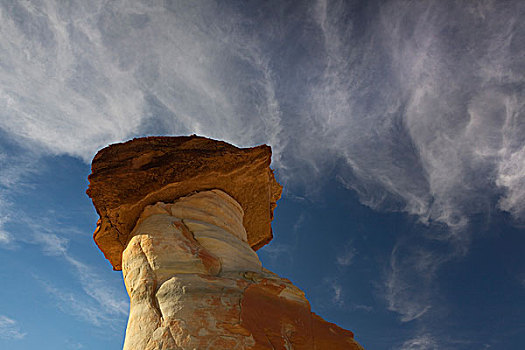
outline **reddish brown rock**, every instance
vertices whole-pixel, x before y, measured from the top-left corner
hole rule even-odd
[[[129,235],[145,206],[161,202],[168,203],[193,192],[214,189],[220,189],[232,196],[244,209],[244,223],[247,233],[249,243],[255,251],[272,240],[271,222],[276,202],[280,197],[282,188],[276,181],[272,171],[269,167],[271,159],[271,148],[265,145],[242,149],[223,142],[196,136],[187,137],[147,137],[109,146],[99,151],[93,160],[87,193],[92,199],[100,218],[94,236],[95,241],[116,270],[121,270],[121,255],[129,239]]]
[[[270,149],[266,145],[243,150],[219,141],[193,137],[139,139],[105,148],[94,159],[88,192],[101,216],[94,239],[116,269],[122,269],[125,285],[130,298],[130,311],[123,350],[189,350],[198,349],[221,350],[261,349],[332,350],[362,350],[352,333],[324,320],[313,313],[303,292],[289,281],[263,268],[254,250],[271,240],[272,213],[281,190],[270,169]]]
[[[310,305],[302,293],[298,294],[298,290],[287,280],[280,278],[267,278],[245,289],[241,306],[241,325],[252,332],[255,342],[253,349],[294,349],[298,350],[333,349],[363,350],[361,346],[355,341],[353,333],[323,319],[310,311]],[[292,299],[287,292],[287,288],[297,293]]]
[[[302,349],[306,350],[325,349],[336,350],[340,349],[359,350],[363,348],[354,340],[353,333],[327,322],[311,312],[310,305],[303,292],[289,281],[263,268],[256,254],[246,241],[246,233],[242,225],[242,208],[227,194],[219,190],[213,190],[195,193],[169,204],[161,203],[146,207],[131,234],[131,238],[123,254],[123,276],[130,299],[130,313],[123,350],[142,349],[160,350],[165,349],[208,349],[212,350],[249,349]]]

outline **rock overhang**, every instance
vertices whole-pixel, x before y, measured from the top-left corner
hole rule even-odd
[[[273,211],[282,191],[282,186],[278,184],[270,167],[271,157],[271,148],[265,145],[249,148],[239,148],[224,142],[193,135],[177,137],[146,137],[111,145],[99,151],[93,160],[87,193],[92,200],[96,210],[100,217],[94,235],[95,241],[115,270],[121,270],[122,253],[126,246],[136,222],[145,207],[160,202],[170,203],[179,198],[195,192],[216,189],[226,192],[240,204],[244,212],[243,224],[246,230],[249,244],[255,250],[267,244],[272,238],[271,222],[273,218]]]

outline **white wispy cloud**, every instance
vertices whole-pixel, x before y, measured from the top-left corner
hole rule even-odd
[[[3,197],[2,195],[4,191],[0,190],[0,248],[9,248],[13,247],[14,238],[10,232],[5,228],[6,224],[10,221],[10,202]]]
[[[83,344],[81,343],[69,340],[66,343],[66,345],[68,349],[77,350],[85,348]]]
[[[332,281],[331,285],[332,293],[333,291],[332,302],[335,304],[340,306],[344,304],[344,298],[343,289],[341,285],[341,284],[336,281]]]
[[[85,297],[85,295],[74,292],[67,291],[62,288],[55,286],[49,282],[36,278],[41,284],[44,290],[54,298],[55,298],[57,307],[63,312],[72,315],[93,325],[98,327],[114,325],[114,318],[104,310],[95,302],[91,299]]]
[[[62,259],[71,267],[72,274],[78,279],[82,288],[74,294],[53,285],[51,281],[44,282],[38,278],[44,285],[46,291],[55,297],[60,308],[64,311],[79,317],[98,326],[105,325],[117,319],[124,319],[127,314],[128,303],[118,295],[117,291],[108,286],[108,283],[101,278],[91,268],[69,254],[69,237],[79,235],[78,229],[59,221],[51,211],[35,220],[35,212],[27,213],[16,206],[16,201],[27,190],[31,190],[31,183],[26,181],[37,171],[39,165],[38,158],[38,151],[27,152],[16,145],[7,146],[0,149],[13,151],[0,158],[0,247],[9,249],[19,247],[25,244],[38,244],[44,254]],[[29,234],[15,236],[10,231],[9,223],[15,223],[18,228],[25,227]],[[2,327],[12,324],[6,319]]]
[[[63,310],[77,316],[79,316],[95,325],[100,326],[102,321],[108,321],[127,316],[129,305],[128,300],[121,298],[116,290],[112,288],[89,266],[83,263],[69,254],[67,248],[67,240],[52,234],[44,234],[39,242],[42,246],[44,253],[59,256],[73,268],[72,274],[79,279],[83,294],[73,293],[69,293],[55,287],[49,282],[45,282],[46,290],[60,301],[65,303]]]
[[[70,154],[89,161],[99,147],[140,134],[202,134],[245,146],[266,142],[274,146],[276,166],[283,170],[282,180],[305,183],[312,190],[329,174],[336,174],[341,183],[358,193],[361,202],[375,209],[402,211],[416,216],[423,224],[446,224],[450,231],[433,233],[437,239],[464,246],[469,239],[468,220],[474,214],[489,215],[494,208],[509,212],[519,223],[525,219],[525,114],[523,46],[518,40],[524,36],[521,18],[525,15],[524,1],[454,3],[446,1],[405,2],[400,0],[385,3],[362,23],[359,19],[366,7],[354,8],[343,1],[320,0],[311,6],[296,6],[286,17],[270,11],[243,12],[241,8],[210,2],[147,4],[137,1],[121,2],[93,1],[87,8],[83,1],[70,1],[66,7],[47,0],[36,3],[6,2],[0,5],[0,128],[36,157],[42,154]],[[400,255],[402,241],[394,252],[385,282],[386,296],[390,310],[398,312],[404,321],[418,319],[431,310],[430,279],[444,262],[449,261],[457,252],[434,253],[409,245],[407,255]],[[60,242],[41,242],[48,249],[61,249]],[[341,266],[352,262],[350,253],[337,260]],[[0,240],[13,239],[5,232]]]
[[[476,214],[490,215],[496,206],[512,214],[518,222],[522,221],[525,171],[523,148],[525,144],[524,99],[522,86],[525,80],[523,63],[515,59],[524,52],[524,45],[516,45],[516,38],[523,35],[523,27],[517,25],[517,13],[525,14],[525,7],[515,1],[504,5],[494,2],[478,3],[465,6],[440,1],[412,2],[394,1],[380,7],[380,15],[376,18],[367,17],[369,25],[360,28],[359,11],[341,1],[327,1],[319,0],[314,12],[325,42],[326,55],[323,75],[312,87],[310,96],[316,135],[304,138],[304,145],[313,144],[329,158],[339,156],[348,166],[337,174],[340,182],[359,193],[361,202],[375,209],[398,210],[415,215],[422,222],[438,229],[424,231],[430,240],[438,240],[448,247],[443,249],[426,248],[424,243],[413,244],[410,237],[400,237],[393,252],[382,290],[389,309],[399,314],[402,322],[422,320],[441,305],[436,305],[436,287],[434,278],[440,266],[466,251],[472,233],[468,228],[470,217]],[[414,340],[411,347],[433,346],[428,337]],[[329,139],[326,145],[317,143],[317,139]],[[328,162],[322,174],[332,169]],[[444,28],[456,28],[453,34]],[[443,230],[439,224],[445,224],[449,230]]]
[[[292,249],[292,247],[287,244],[283,244],[272,242],[271,243],[267,245],[262,248],[262,252],[273,262],[275,262],[280,259],[284,256],[289,255],[289,254]]]
[[[358,192],[363,202],[375,208],[393,208],[417,215],[423,222],[434,221],[442,222],[457,230],[464,228],[473,213],[487,212],[503,188],[506,194],[500,199],[500,208],[510,212],[519,220],[521,211],[522,184],[525,174],[523,167],[524,126],[519,121],[525,112],[521,90],[510,88],[514,84],[524,84],[524,75],[512,52],[524,48],[511,45],[516,36],[522,34],[515,25],[517,18],[513,13],[525,11],[522,5],[499,6],[495,3],[451,8],[443,2],[433,1],[413,5],[402,1],[394,1],[381,7],[380,16],[373,19],[366,32],[354,33],[360,29],[352,25],[352,18],[357,16],[340,1],[319,1],[316,14],[325,39],[325,47],[329,53],[323,78],[312,92],[321,129],[331,140],[330,147],[346,161],[350,172],[339,174],[344,184]],[[443,34],[442,29],[453,23],[459,27],[457,36]],[[479,15],[491,17],[481,28],[472,28]],[[460,49],[467,44],[473,49],[467,52]]]
[[[49,219],[36,222],[24,216],[18,216],[19,221],[27,226],[33,233],[30,239],[25,239],[24,244],[38,244],[44,254],[55,257],[66,263],[71,269],[71,273],[80,284],[81,288],[76,292],[70,292],[54,285],[52,281],[46,281],[35,275],[36,280],[40,281],[46,291],[56,299],[60,309],[65,312],[85,320],[97,326],[103,326],[117,320],[122,320],[127,316],[129,305],[128,300],[105,280],[90,266],[84,263],[70,254],[69,247],[70,240],[62,234],[53,233],[53,229],[60,231],[60,224]],[[75,230],[68,227],[67,231]]]
[[[510,212],[515,218],[519,219],[521,223],[525,222],[523,219],[525,216],[525,192],[525,144],[521,148],[514,151],[504,151],[505,154],[502,161],[498,167],[498,177],[496,181],[496,184],[504,189],[505,194],[499,201],[499,207],[503,210]],[[514,120],[510,123],[509,128],[515,128],[513,124],[518,123],[516,114]]]
[[[56,285],[51,281],[47,281],[34,275],[35,280],[39,281],[45,291],[55,299],[57,307],[63,312],[72,315],[93,325],[99,327],[104,327],[109,326],[116,329],[125,319],[127,315],[128,303],[126,300],[120,300],[116,295],[117,293],[109,287],[95,274],[91,271],[87,269],[87,275],[81,277],[82,292],[76,291],[71,291],[66,288],[60,287]],[[88,285],[87,278],[93,278],[93,285]],[[86,272],[86,269],[82,269],[82,272]]]
[[[73,268],[73,273],[79,280],[85,294],[98,304],[98,310],[104,310],[100,313],[110,315],[123,316],[127,315],[129,306],[128,301],[117,297],[117,292],[107,286],[107,282],[102,279],[94,272],[92,268],[73,257],[68,252],[68,239],[56,235],[52,233],[46,233],[38,232],[34,234],[34,243],[39,244],[45,254],[61,257]],[[61,300],[70,300],[75,314],[77,314],[78,309],[82,307],[82,303],[77,301],[79,297],[71,297],[70,295],[59,293],[49,284],[47,289]],[[86,314],[89,320],[95,321],[94,324],[99,325],[100,318],[104,319],[106,317],[95,318],[91,316],[92,310],[88,309]]]
[[[285,144],[277,139],[281,131],[281,112],[274,85],[275,75],[256,34],[242,28],[243,18],[226,7],[202,2],[191,6],[170,4],[144,5],[139,2],[124,3],[93,1],[88,11],[82,1],[71,1],[65,9],[51,0],[36,4],[24,3],[4,4],[0,10],[2,24],[2,65],[0,69],[0,129],[43,147],[46,152],[79,156],[88,161],[100,147],[145,132],[177,134],[194,132],[228,140],[238,144],[273,143],[277,150]]]
[[[12,242],[13,239],[12,239],[11,235],[7,232],[0,230],[0,245],[4,246],[7,245]]]
[[[21,329],[17,321],[8,317],[4,315],[0,315],[0,338],[9,340],[12,339],[23,339],[26,335],[26,333],[21,331]]]
[[[351,309],[364,311],[366,312],[370,312],[374,310],[374,307],[370,305],[358,304],[353,304]]]
[[[335,159],[343,161],[346,167],[339,167],[339,178],[348,187],[358,192],[362,202],[374,208],[402,210],[418,216],[423,222],[438,221],[458,230],[466,226],[470,214],[487,212],[499,198],[499,207],[519,220],[523,217],[525,133],[523,123],[524,99],[518,86],[524,82],[518,54],[524,48],[513,45],[521,30],[516,24],[525,10],[519,1],[503,4],[449,6],[437,0],[411,5],[401,1],[388,2],[362,29],[353,22],[353,17],[361,15],[344,2],[320,0],[310,8],[298,7],[286,22],[281,16],[258,18],[223,4],[199,2],[190,6],[170,3],[147,6],[138,1],[122,3],[94,1],[88,11],[81,1],[71,1],[66,9],[52,1],[5,4],[0,7],[2,63],[0,67],[0,128],[13,137],[24,140],[36,152],[77,155],[87,161],[104,145],[144,133],[180,134],[197,133],[244,145],[266,142],[274,146],[275,164],[285,170],[283,180],[302,178],[303,169],[311,169],[304,181],[319,179],[332,169]],[[318,36],[294,37],[289,33],[299,30],[295,18],[302,18],[302,25],[317,25]],[[278,51],[284,37],[302,43],[302,51],[291,45],[289,58]],[[459,27],[456,33],[442,34],[442,29],[453,23]],[[479,18],[486,18],[482,26],[472,28]]]
[[[9,247],[13,241],[12,235],[5,229],[5,225],[9,222],[10,216],[10,201],[6,197],[6,190],[0,187],[0,247],[5,248]],[[2,175],[0,169],[0,177]]]
[[[33,153],[26,150],[17,145],[9,145],[6,141],[9,137],[0,128],[0,248],[4,248],[11,249],[16,247],[15,238],[6,227],[13,219],[18,216],[17,211],[13,206],[13,203],[20,194],[32,186],[25,181],[28,177],[34,174],[38,171],[38,162]]]
[[[432,307],[432,284],[435,273],[444,262],[442,256],[427,250],[420,246],[397,245],[391,253],[390,264],[390,268],[385,279],[383,293],[388,305],[388,309],[398,313],[402,322],[409,322],[420,318],[426,314]]]
[[[113,315],[122,316],[127,315],[129,307],[129,303],[127,300],[117,297],[117,292],[107,286],[107,282],[102,279],[87,265],[68,255],[64,255],[65,260],[67,261],[75,268],[81,282],[82,287],[85,293],[102,306],[105,311]]]
[[[435,338],[428,334],[424,334],[415,337],[406,341],[401,345],[400,350],[429,350],[440,349]]]
[[[56,256],[67,256],[67,251],[68,239],[61,237],[57,236],[56,234],[50,233],[36,232],[33,237],[34,237],[34,243],[41,245],[42,250],[46,254]]]
[[[0,247],[5,248],[11,247],[14,240],[12,236],[5,228],[6,223],[9,221],[9,210],[7,209],[8,203],[2,196],[2,191],[0,191]]]
[[[478,337],[469,339],[466,335],[462,334],[458,337],[447,334],[436,334],[424,328],[415,331],[413,335],[399,345],[395,345],[392,349],[407,350],[423,350],[446,349],[488,349],[493,347],[488,339]]]
[[[341,307],[345,305],[345,294],[344,289],[339,280],[334,275],[330,277],[326,277],[323,281],[323,285],[327,292],[330,297],[329,301],[330,299],[331,306]]]
[[[336,262],[339,267],[346,267],[351,265],[355,256],[357,253],[356,249],[353,247],[352,242],[348,242],[345,246],[342,252],[336,256]]]

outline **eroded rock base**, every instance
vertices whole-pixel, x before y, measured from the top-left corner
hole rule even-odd
[[[124,346],[124,350],[139,349],[329,349],[362,349],[354,339],[352,333],[326,321],[312,313],[303,292],[288,281],[263,268],[256,254],[247,242],[246,232],[242,224],[243,211],[239,204],[227,194],[219,190],[211,190],[184,197],[171,204],[158,203],[145,209],[136,226],[122,257],[123,276],[130,299],[130,312]]]

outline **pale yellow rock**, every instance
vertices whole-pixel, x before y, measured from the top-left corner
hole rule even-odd
[[[352,333],[324,320],[312,312],[303,292],[289,281],[263,269],[255,252],[273,238],[271,226],[273,212],[282,190],[270,168],[271,148],[264,145],[242,150],[230,144],[193,135],[189,137],[149,137],[109,146],[97,153],[93,161],[88,192],[100,217],[94,236],[95,241],[115,270],[122,270],[126,287],[130,297],[130,311],[124,346],[125,350],[198,349],[229,350],[233,349],[362,350]]]
[[[240,325],[240,304],[244,289],[249,284],[243,279],[241,271],[262,272],[262,267],[257,255],[247,243],[246,232],[242,224],[243,212],[241,206],[223,191],[211,190],[182,198],[171,204],[158,203],[145,209],[132,233],[132,237],[123,253],[123,276],[130,299],[130,311],[124,349],[223,349],[234,348],[243,349],[254,345],[253,338]]]
[[[289,281],[263,268],[257,255],[249,245],[243,225],[243,211],[240,205],[227,194],[219,190],[211,190],[193,194],[179,199],[173,203],[158,203],[145,208],[132,232],[131,238],[122,255],[122,269],[125,283],[130,299],[130,311],[123,350],[182,350],[299,349],[363,349],[353,340],[353,334],[325,321],[313,314],[303,292]]]
[[[246,230],[247,240],[252,249],[257,250],[272,240],[271,222],[273,218],[273,211],[283,189],[277,182],[270,167],[271,159],[271,148],[265,145],[249,148],[238,148],[224,142],[192,135],[188,137],[147,137],[111,145],[99,151],[93,160],[87,193],[92,199],[96,210],[100,217],[94,236],[95,241],[115,270],[122,270],[122,253],[131,238],[131,233],[144,209],[159,202],[171,203],[193,193],[219,189],[229,194],[244,211],[243,225]],[[203,208],[192,206],[198,210]],[[239,230],[233,229],[234,234]]]

